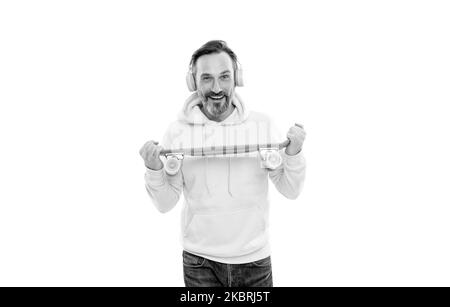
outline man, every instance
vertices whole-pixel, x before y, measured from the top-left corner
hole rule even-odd
[[[193,54],[187,79],[189,88],[194,92],[185,103],[176,121],[170,125],[161,143],[149,141],[139,151],[146,165],[145,186],[156,207],[162,212],[169,212],[177,203],[183,190],[185,200],[181,219],[182,231],[184,281],[186,286],[273,286],[268,229],[268,177],[272,181],[279,192],[289,199],[297,199],[303,185],[305,174],[305,161],[301,151],[305,136],[304,128],[297,124],[289,129],[287,137],[290,141],[287,147],[279,152],[283,163],[273,170],[261,167],[258,157],[253,154],[194,157],[185,157],[179,172],[173,175],[166,173],[160,155],[161,149],[185,147],[204,147],[207,143],[217,145],[253,144],[280,141],[275,139],[277,132],[268,116],[257,112],[248,112],[235,90],[235,85],[242,85],[242,76],[235,53],[222,41],[209,41]]]

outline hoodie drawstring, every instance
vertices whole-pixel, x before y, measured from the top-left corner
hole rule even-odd
[[[203,157],[204,163],[204,173],[205,187],[209,196],[211,196],[211,195],[208,183],[208,157],[206,156]],[[204,143],[205,145],[205,136],[206,135],[202,134],[202,147]]]
[[[208,157],[205,156],[204,158],[205,164],[204,171],[205,185],[208,195],[211,196],[210,190],[208,184],[208,175],[207,177],[208,169]]]
[[[228,160],[228,181],[227,179],[228,183],[228,192],[231,197],[233,197],[232,192],[231,194],[230,184],[231,186],[230,181],[230,176],[231,178],[230,173],[231,161],[231,157],[229,157]]]
[[[232,198],[233,196],[233,195],[231,191],[231,175],[230,177],[231,169],[231,157],[228,157],[227,162],[227,189],[228,193]],[[208,180],[208,174],[207,176],[208,170],[208,157],[205,156],[204,159],[205,166],[204,169],[205,187],[209,196],[211,196],[210,187],[209,189]]]

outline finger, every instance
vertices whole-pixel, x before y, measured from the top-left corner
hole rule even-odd
[[[302,134],[302,130],[299,129],[301,128],[295,127],[297,128],[292,128],[286,133],[293,135],[300,135]]]
[[[146,158],[148,155],[150,148],[151,150],[152,144],[151,142],[146,142],[142,148],[143,149],[141,149],[143,158]]]
[[[294,127],[293,125],[290,129],[297,131],[301,131],[305,129],[304,128],[302,125],[297,124],[296,123]]]
[[[145,158],[145,157],[150,145],[151,145],[151,142],[149,141],[147,141],[141,148],[139,152],[142,157]]]
[[[289,133],[296,135],[302,135],[306,133],[303,129],[298,128],[296,129],[290,130]]]
[[[158,157],[163,149],[163,147],[158,145],[156,149],[156,154]]]
[[[291,133],[298,136],[304,136],[306,135],[306,131],[302,129],[298,128],[299,129],[295,129],[295,131],[290,131],[290,133]]]
[[[155,150],[156,150],[158,145],[156,145],[160,143],[159,142],[153,141],[152,141],[151,145],[150,145],[152,149],[152,155],[155,156]]]
[[[295,134],[300,132],[301,130],[302,132],[302,129],[296,126],[295,127],[291,127],[288,132],[289,133]]]
[[[294,133],[288,133],[287,135],[288,139],[293,140],[298,141],[305,138],[304,137],[302,134]]]
[[[156,148],[155,146],[155,149],[153,153],[153,157],[155,158],[158,158],[160,155],[160,151],[161,153],[162,148],[161,146],[157,146]]]
[[[148,158],[150,158],[154,157],[154,154],[156,147],[152,145],[148,150],[147,155]]]

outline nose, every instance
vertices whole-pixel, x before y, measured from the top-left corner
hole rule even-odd
[[[212,90],[215,93],[219,93],[221,90],[221,88],[218,80],[215,80],[213,85]]]

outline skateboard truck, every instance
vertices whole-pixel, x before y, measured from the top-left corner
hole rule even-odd
[[[182,148],[171,150],[163,150],[159,153],[167,158],[164,164],[164,168],[167,174],[174,175],[178,172],[180,168],[185,155],[194,156],[209,156],[233,154],[255,152],[259,152],[260,156],[260,166],[263,168],[267,168],[272,170],[278,167],[282,164],[282,158],[278,151],[287,146],[291,141],[287,140],[281,143],[269,144],[241,145],[200,148]]]
[[[167,159],[164,164],[164,168],[167,174],[171,175],[175,175],[179,170],[181,166],[182,161],[184,158],[184,152],[179,152],[177,153],[167,153],[163,155],[165,155]]]

